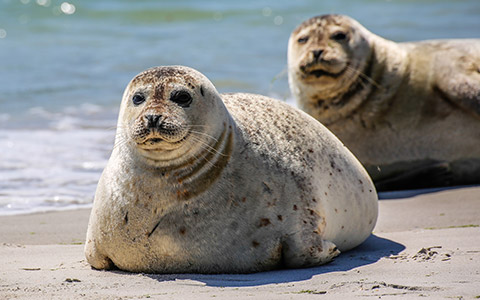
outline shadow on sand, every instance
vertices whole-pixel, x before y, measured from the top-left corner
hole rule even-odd
[[[249,274],[218,274],[214,275],[198,274],[171,274],[167,275],[161,274],[146,274],[144,275],[160,282],[166,281],[183,280],[188,280],[197,281],[213,287],[237,287],[256,286],[270,284],[293,282],[307,280],[316,275],[332,272],[342,272],[351,270],[366,265],[374,263],[384,257],[401,252],[405,247],[400,244],[390,240],[371,235],[362,245],[350,251],[343,253],[332,262],[322,266],[312,268],[279,270]]]
[[[411,190],[390,191],[384,192],[379,192],[378,194],[379,200],[383,200],[400,199],[409,198],[424,194],[428,194],[445,191],[449,190],[462,189],[468,188],[479,187],[480,185],[465,185],[463,186],[453,186],[443,187],[431,188]]]

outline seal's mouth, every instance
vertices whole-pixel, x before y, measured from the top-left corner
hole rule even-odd
[[[317,78],[321,78],[319,77],[326,76],[336,78],[340,76],[343,72],[343,70],[337,73],[333,73],[323,70],[319,69],[317,70],[313,70],[305,73],[312,76],[314,76]]]
[[[152,139],[148,139],[145,143],[153,144],[158,143],[165,140],[161,139],[162,138],[150,138]]]
[[[190,134],[190,132],[186,132],[186,134],[180,137],[178,135],[175,137],[171,135],[162,136],[158,136],[158,132],[152,137],[150,137],[141,142],[137,142],[137,146],[142,149],[148,151],[156,151],[171,150],[175,149],[179,147],[186,141]]]
[[[316,64],[309,64],[302,66],[300,66],[300,71],[305,75],[303,76],[312,78],[310,77],[320,78],[324,77],[337,78],[343,75],[350,65],[348,63],[344,65],[341,67],[340,65],[328,66],[324,64],[318,63]],[[331,69],[336,69],[339,71],[332,70],[328,70]],[[339,70],[337,69],[342,68]]]

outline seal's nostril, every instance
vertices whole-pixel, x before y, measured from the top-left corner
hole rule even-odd
[[[324,51],[325,50],[318,49],[317,50],[313,50],[312,52],[314,56],[314,57],[317,61],[321,56]]]
[[[160,119],[160,115],[145,115],[145,119],[147,120],[147,127],[149,128],[153,128],[157,127],[159,119]]]

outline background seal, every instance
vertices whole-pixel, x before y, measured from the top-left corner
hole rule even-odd
[[[382,38],[370,32],[356,21],[346,16],[338,15],[325,15],[312,18],[299,25],[290,36],[288,50],[288,63],[290,88],[300,107],[328,127],[354,153],[367,169],[379,190],[404,189],[480,183],[480,40],[438,40],[402,43],[396,43]]]

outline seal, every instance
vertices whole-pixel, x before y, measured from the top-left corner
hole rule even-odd
[[[198,71],[182,66],[166,66],[148,69],[134,78],[126,88],[120,109],[115,146],[99,181],[89,222],[85,251],[88,262],[96,269],[118,268],[132,272],[165,273],[245,273],[284,267],[294,268],[320,265],[329,262],[337,255],[362,243],[371,233],[377,219],[377,197],[372,181],[360,163],[327,128],[303,112],[277,100],[250,94],[219,94],[211,82]]]
[[[288,64],[290,89],[300,108],[327,126],[356,156],[366,168],[374,181],[378,191],[480,183],[480,39],[450,40],[438,40],[398,43],[384,39],[370,32],[353,19],[342,15],[324,15],[309,19],[298,26],[291,34],[288,47]]]

